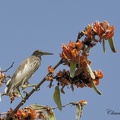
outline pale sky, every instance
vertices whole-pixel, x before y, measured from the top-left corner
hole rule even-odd
[[[106,111],[108,109],[114,110],[116,112],[120,112],[120,96],[119,98],[120,84],[119,70],[120,64],[120,53],[119,55],[120,47],[120,38],[119,34],[120,30],[120,18],[119,9],[120,3],[118,0],[114,1],[102,0],[98,1],[94,0],[87,1],[87,0],[82,1],[78,0],[73,1],[73,0],[58,1],[52,0],[48,1],[32,0],[19,1],[13,0],[7,0],[5,1],[0,1],[0,58],[0,67],[4,70],[8,68],[13,62],[15,62],[14,66],[5,74],[12,76],[19,63],[26,58],[31,55],[34,50],[39,49],[51,52],[55,54],[52,56],[45,56],[42,58],[42,62],[41,66],[31,79],[31,83],[37,83],[46,75],[47,71],[47,67],[50,65],[54,66],[60,59],[59,55],[62,49],[62,43],[68,43],[70,40],[75,41],[77,37],[78,32],[84,29],[88,24],[92,24],[97,20],[101,22],[107,20],[110,24],[115,26],[115,30],[114,41],[118,52],[113,54],[107,42],[106,43],[106,53],[103,53],[102,46],[103,45],[99,44],[91,51],[90,59],[92,62],[92,69],[96,70],[100,69],[104,72],[104,76],[97,88],[103,93],[100,97],[92,88],[75,88],[74,92],[71,91],[71,89],[65,89],[65,95],[61,94],[61,97],[63,105],[72,102],[76,102],[84,98],[88,103],[84,108],[83,113],[81,120],[118,120],[120,117],[120,115],[108,115]],[[49,82],[44,83],[40,90],[32,95],[26,103],[21,108],[25,107],[31,104],[37,103],[43,105],[48,105],[52,107],[56,106],[53,100],[53,94],[54,88],[57,84],[57,82],[54,82],[54,86],[50,89],[48,87]],[[67,106],[61,111],[55,109],[55,113],[57,120],[75,120],[75,106]],[[3,112],[7,111],[11,108],[13,108],[20,102],[21,98],[16,100],[10,105],[9,97],[4,96],[0,105],[0,112]],[[65,66],[61,66],[55,71],[57,72]],[[1,94],[4,90],[4,86],[0,88]]]

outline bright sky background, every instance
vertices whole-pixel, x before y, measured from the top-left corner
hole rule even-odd
[[[0,67],[4,70],[8,68],[13,62],[15,62],[14,66],[5,74],[13,76],[12,75],[19,64],[26,58],[31,55],[34,50],[39,49],[51,52],[55,54],[52,56],[43,56],[42,60],[42,64],[39,69],[31,79],[31,83],[37,83],[46,75],[47,71],[47,67],[50,65],[54,66],[58,62],[60,58],[58,53],[61,53],[61,47],[62,43],[67,43],[71,40],[75,41],[77,36],[78,32],[84,29],[87,25],[92,23],[97,20],[101,22],[107,20],[110,24],[115,26],[115,31],[114,40],[118,53],[112,53],[107,42],[106,43],[106,53],[103,54],[102,45],[98,44],[91,52],[90,59],[92,62],[92,69],[96,70],[101,69],[104,73],[104,77],[99,84],[98,89],[103,93],[100,97],[93,89],[87,88],[75,88],[74,92],[71,91],[71,89],[65,89],[66,94],[61,96],[62,101],[63,105],[64,105],[70,102],[76,102],[84,98],[88,103],[83,110],[83,115],[81,120],[118,120],[120,117],[120,115],[108,115],[106,111],[108,109],[110,109],[120,113],[120,73],[119,69],[120,65],[120,16],[119,12],[120,2],[119,0],[98,0],[100,1],[92,0],[86,0],[82,1],[78,0],[66,0],[62,1],[50,0],[19,0],[1,0],[0,3]],[[43,105],[48,105],[52,107],[56,106],[53,100],[53,96],[54,87],[58,83],[54,82],[54,86],[50,90],[48,87],[49,82],[42,85],[41,90],[33,94],[25,104],[22,108],[31,104],[37,103]],[[75,120],[75,106],[67,106],[61,111],[55,110],[57,120]],[[16,99],[11,105],[8,96],[4,96],[0,105],[0,112],[4,112],[9,110],[9,108],[13,108],[19,103],[21,99]],[[61,65],[56,72],[65,67]],[[4,85],[0,90],[1,94],[4,89]]]

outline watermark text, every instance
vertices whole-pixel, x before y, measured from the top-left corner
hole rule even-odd
[[[120,111],[115,111],[111,109],[107,109],[106,111],[108,115],[120,115]]]

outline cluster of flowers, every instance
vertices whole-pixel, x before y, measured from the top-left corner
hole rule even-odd
[[[5,74],[4,73],[0,71],[0,87],[4,84],[2,83],[7,83],[6,78],[7,78]],[[19,96],[18,91],[14,92],[9,95],[11,102],[12,104],[12,101],[16,98],[14,97],[19,97],[20,95]],[[9,76],[8,75],[8,77],[9,77]],[[8,80],[8,82],[9,82],[9,81]],[[1,98],[0,97],[0,99],[1,99]]]
[[[94,46],[95,46],[97,42],[101,42],[102,40],[106,40],[113,37],[114,33],[114,26],[110,26],[108,22],[107,21],[101,22],[98,21],[91,25],[89,25],[79,34],[85,35],[85,36],[84,40],[81,40],[80,38],[75,42],[70,41],[68,44],[63,44],[62,47],[62,52],[60,55],[61,59],[62,57],[62,62],[63,64],[68,66],[71,67],[70,64],[71,60],[75,65],[74,77],[70,77],[71,71],[69,70],[64,70],[66,69],[61,70],[55,75],[52,74],[54,74],[54,70],[50,65],[48,69],[48,70],[52,75],[47,77],[46,79],[50,81],[53,81],[55,78],[62,87],[61,89],[62,93],[65,93],[63,89],[66,86],[71,85],[71,88],[74,89],[74,86],[81,87],[79,88],[88,87],[92,88],[92,84],[97,85],[99,84],[101,78],[103,78],[103,72],[100,70],[93,70],[91,69],[90,65],[91,65],[91,61],[88,58],[90,49]],[[92,74],[91,76],[91,72],[92,71],[93,76]],[[90,68],[91,70],[90,72]]]
[[[48,116],[48,114],[52,116],[54,114],[51,108],[49,107],[44,106],[39,108],[40,109],[37,109],[33,107],[30,106],[22,109],[18,109],[16,113],[9,119],[12,120],[34,120],[38,119],[45,120]],[[1,118],[0,119],[1,120],[5,120],[9,114],[11,114],[13,111],[11,107],[10,110],[5,114],[7,115]],[[47,114],[44,112],[45,111],[47,112]],[[44,108],[44,111],[43,110]]]
[[[64,68],[64,70],[58,72],[56,76],[58,76],[56,78],[58,82],[59,80],[59,84],[63,87],[70,85],[68,84],[74,85],[81,88],[86,87],[87,87],[87,86],[91,88],[92,87],[91,78],[89,74],[89,72],[85,71],[87,72],[81,71],[78,69],[77,70],[75,73],[75,77],[73,78],[68,77],[70,76],[70,74],[69,69],[67,72]],[[100,70],[96,71],[94,71],[95,77],[95,79],[93,81],[95,85],[98,85],[101,78],[103,78],[103,72]]]
[[[110,26],[108,22],[106,21],[102,22],[96,21],[94,24],[90,25],[88,25],[84,31],[83,31],[87,39],[95,40],[93,39],[95,39],[95,35],[97,35],[99,38],[99,40],[103,40],[103,39],[107,40],[108,38],[112,38],[114,34],[114,26]]]

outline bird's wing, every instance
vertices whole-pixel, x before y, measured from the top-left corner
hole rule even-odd
[[[28,58],[22,62],[16,70],[11,79],[11,80],[8,85],[8,90],[6,91],[10,91],[10,89],[16,88],[20,86],[22,84],[23,80],[25,81],[26,80],[27,81],[34,73],[39,67],[40,63],[40,59],[37,57],[32,56]]]

